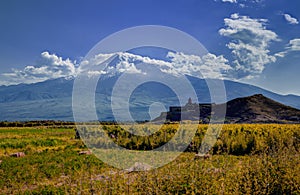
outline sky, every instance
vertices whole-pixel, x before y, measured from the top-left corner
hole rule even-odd
[[[214,61],[215,65],[225,69],[224,73],[222,78],[253,84],[280,94],[293,94],[300,95],[299,78],[300,68],[300,1],[292,0],[159,0],[111,0],[107,1],[51,0],[28,0],[24,1],[10,0],[1,0],[0,5],[0,85],[8,85],[20,83],[32,83],[54,78],[69,76],[76,74],[78,64],[94,45],[104,38],[118,31],[131,27],[142,25],[162,25],[178,29],[187,33],[194,37],[205,46],[209,53],[201,66],[206,68]],[[192,64],[196,62],[194,56],[184,56],[180,54],[169,54],[174,63],[180,63],[183,58]]]

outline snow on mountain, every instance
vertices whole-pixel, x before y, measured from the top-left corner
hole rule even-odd
[[[230,67],[222,56],[217,56],[210,54],[200,57],[171,52],[168,53],[165,60],[159,59],[154,59],[140,55],[122,52],[111,54],[99,54],[91,59],[82,61],[80,66],[76,69],[77,75],[86,74],[90,77],[100,77],[95,93],[95,103],[99,120],[114,120],[111,105],[111,98],[115,85],[118,81],[123,73],[135,75],[153,75],[162,74],[167,80],[169,75],[175,78],[179,75],[185,76],[195,90],[198,100],[192,100],[195,102],[206,103],[211,102],[210,91],[205,78],[213,79],[217,80],[226,78],[226,71],[230,71]],[[50,79],[45,81],[31,84],[22,84],[6,86],[0,86],[0,120],[44,120],[48,119],[59,120],[73,120],[72,105],[72,97],[75,75],[71,75],[63,78]],[[129,107],[132,117],[136,120],[148,120],[153,117],[149,110],[155,102],[160,102],[166,110],[170,106],[179,104],[179,99],[171,88],[157,82],[146,82],[136,88],[130,96]],[[293,95],[280,95],[252,85],[226,80],[222,80],[225,86],[227,101],[241,97],[250,96],[256,94],[262,94],[267,97],[284,104],[300,109],[300,97]],[[127,84],[136,82],[134,75],[132,78],[128,77]],[[198,77],[199,73],[202,73],[202,77]]]

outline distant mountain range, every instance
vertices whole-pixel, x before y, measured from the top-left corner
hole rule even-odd
[[[256,94],[251,96],[246,97],[238,98],[231,100],[226,103],[226,114],[224,122],[227,123],[300,123],[300,110],[280,103],[275,101],[260,94]],[[182,117],[187,120],[199,120],[203,123],[208,123],[211,116],[212,106],[217,113],[219,109],[225,108],[223,104],[202,104],[192,103],[191,99],[187,104],[181,107],[170,107],[169,112],[163,112],[160,116],[153,120],[153,122],[178,121],[182,120]]]
[[[56,120],[73,121],[72,106],[72,94],[74,78],[60,78],[33,84],[23,84],[8,86],[0,86],[0,121],[33,120]],[[155,82],[142,85],[135,90],[130,99],[130,109],[132,116],[135,120],[147,120],[151,119],[149,113],[149,106],[154,102],[160,102],[164,104],[166,108],[173,105],[178,105],[178,100],[174,92],[165,86]],[[234,81],[224,80],[227,96],[228,106],[237,104],[236,108],[239,108],[239,112],[229,113],[234,117],[234,113],[238,115],[243,113],[242,109],[243,104],[241,99],[239,104],[229,101],[237,98],[249,96],[256,94],[261,94],[266,97],[288,106],[300,109],[300,96],[292,95],[282,95],[274,93],[252,85],[235,82]],[[98,84],[96,91],[96,107],[99,120],[115,120],[110,107],[111,103],[110,97],[112,92],[113,86],[119,77],[113,76],[100,81],[101,86]],[[198,102],[203,103],[210,103],[210,97],[208,88],[205,80],[194,77],[187,76],[195,90],[198,97]],[[264,109],[265,104],[260,104],[261,100],[256,97],[257,101],[252,103]],[[281,106],[282,113],[285,113],[284,110],[290,108]],[[266,114],[271,111],[266,108]],[[264,100],[263,102],[269,102],[268,105],[273,103]],[[249,100],[244,104],[248,103],[253,102]],[[271,117],[270,120],[275,119]]]

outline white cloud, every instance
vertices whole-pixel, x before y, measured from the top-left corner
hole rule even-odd
[[[239,14],[237,13],[233,13],[235,14],[231,14],[231,18],[234,19],[238,19],[239,18]]]
[[[285,56],[287,53],[287,51],[284,51],[276,53],[275,54],[276,57],[281,57],[281,58],[285,57]]]
[[[118,53],[104,54],[98,54],[93,58],[89,59],[89,61],[86,60],[82,62],[78,72],[82,73],[86,72],[91,76],[101,75],[112,76],[116,74],[124,73],[125,72],[129,74],[131,73],[134,74],[140,74],[140,73],[144,74],[146,73],[136,67],[136,63],[137,64],[141,62],[158,66],[162,66],[166,67],[171,66],[169,62],[148,58],[150,57],[145,57],[125,52],[116,52]],[[99,73],[99,69],[101,70]],[[87,69],[87,71],[84,70]],[[90,70],[92,69],[93,71]]]
[[[172,66],[168,69],[162,69],[162,71],[167,72],[171,72],[176,75],[184,74],[201,77],[201,75],[205,78],[226,78],[227,72],[232,69],[228,64],[228,60],[226,59],[221,55],[222,56],[217,56],[213,54],[209,53],[201,57],[199,56],[192,55],[188,55],[181,53],[177,53],[169,52],[167,56],[171,59]]]
[[[237,3],[237,0],[222,0],[222,2]]]
[[[139,61],[144,63],[153,64],[159,66],[171,66],[169,62],[161,60],[154,59],[147,57],[133,54],[125,52],[126,53],[119,53],[120,57],[120,59],[124,61],[124,60],[127,61]]]
[[[88,69],[87,73],[91,76],[96,76],[100,75],[111,76],[122,73],[127,72],[125,73],[146,74],[150,70],[154,70],[154,68],[161,71],[161,72],[171,74],[175,76],[184,75],[189,75],[207,78],[225,78],[228,71],[232,69],[228,64],[228,60],[221,56],[217,56],[213,54],[207,54],[201,57],[194,55],[188,55],[180,53],[169,52],[166,57],[169,59],[168,61],[153,59],[146,57],[129,53],[123,52],[112,54],[107,57],[115,55],[117,60],[113,60],[113,63],[105,64],[99,64],[101,71],[92,71]],[[94,63],[89,67],[96,67]],[[149,69],[149,66],[153,66],[153,68]],[[96,61],[92,59],[91,61]],[[98,56],[102,54],[96,55]]]
[[[221,2],[225,3],[238,4],[240,8],[251,7],[256,7],[258,3],[259,4],[261,4],[258,6],[264,6],[263,2],[266,0],[213,0],[216,2]]]
[[[296,38],[298,39],[293,39],[289,41],[289,44],[288,49],[290,49],[292,51],[300,51],[300,38]]]
[[[127,61],[121,61],[121,62],[117,64],[116,68],[118,72],[123,73],[123,72],[130,73],[142,73],[142,71],[136,68],[135,64],[134,63],[130,63]]]
[[[101,70],[97,71],[95,70],[91,70],[87,72],[88,76],[92,77],[93,76],[97,76],[105,74],[107,74],[107,72]]]
[[[242,8],[245,8],[246,6],[246,5],[242,3],[238,5]]]
[[[300,51],[300,38],[298,38],[290,40],[288,45],[287,45],[285,50],[277,53],[275,54],[277,57],[281,57],[282,58],[286,56],[289,52],[296,51]]]
[[[228,64],[228,60],[221,55],[219,56],[209,53],[201,57],[194,55],[188,55],[180,53],[169,52],[166,57],[170,60],[164,61],[124,52],[121,52],[109,54],[97,54],[94,58],[87,60],[83,60],[78,68],[75,61],[74,62],[69,59],[63,59],[55,54],[51,54],[48,52],[43,52],[40,59],[36,65],[30,65],[21,70],[12,69],[12,72],[0,75],[0,84],[11,85],[11,84],[28,83],[34,83],[56,78],[74,76],[78,74],[86,74],[90,77],[102,75],[110,77],[115,75],[124,73],[133,74],[147,74],[148,71],[158,70],[164,73],[171,74],[175,76],[184,75],[188,75],[206,78],[227,78],[228,71],[232,70],[232,67]]]
[[[276,61],[276,56],[268,54],[271,52],[267,49],[272,41],[277,41],[278,37],[276,33],[270,30],[267,30],[266,27],[267,19],[253,19],[247,16],[240,16],[238,13],[232,14],[230,18],[224,18],[225,28],[219,29],[219,34],[228,37],[232,40],[226,45],[232,52],[234,60],[233,63],[235,66],[235,77],[238,78],[246,77],[250,75],[260,74],[264,69],[266,64]]]
[[[26,66],[23,70],[14,69],[9,73],[3,73],[0,77],[0,84],[5,85],[24,83],[34,83],[56,78],[74,76],[76,75],[76,61],[71,61],[68,57],[67,59],[63,59],[55,54],[50,54],[48,51],[41,53],[41,57],[39,61],[34,65],[30,65]]]
[[[283,14],[284,17],[286,21],[290,24],[298,24],[299,22],[297,19],[288,14]]]

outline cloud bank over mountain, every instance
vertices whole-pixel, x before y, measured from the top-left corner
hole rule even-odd
[[[116,74],[125,72],[129,74],[131,73],[135,73],[148,74],[137,66],[142,63],[157,68],[162,72],[175,76],[184,75],[189,75],[201,77],[206,78],[223,78],[227,77],[227,72],[233,68],[228,64],[228,60],[221,55],[219,56],[209,53],[201,57],[194,55],[187,55],[183,53],[173,52],[168,52],[166,56],[167,60],[159,60],[155,59],[125,52],[118,52],[120,53],[108,54],[99,54],[89,61],[91,62],[85,61],[84,64],[89,64],[88,68],[92,68],[101,64],[105,66],[100,70],[90,71],[88,69],[87,73],[91,73],[93,75],[110,75],[112,76]],[[102,64],[105,60],[105,55],[107,58],[115,56],[114,57],[119,60],[114,64]],[[85,65],[84,65],[79,69],[82,69],[78,72],[85,72],[81,70],[83,70]]]
[[[250,80],[260,76],[268,65],[276,62],[278,58],[284,58],[288,53],[300,51],[300,38],[294,38],[288,41],[280,51],[272,51],[271,45],[282,41],[279,35],[272,29],[268,29],[269,20],[262,18],[252,18],[248,16],[243,16],[238,13],[234,13],[224,19],[223,27],[220,27],[218,31],[219,36],[224,38],[227,42],[226,47],[230,53],[229,55],[225,52],[218,55],[213,53],[208,53],[204,56],[188,55],[183,53],[173,52],[168,52],[164,59],[158,59],[126,52],[110,53],[100,53],[96,55],[92,59],[84,60],[80,62],[67,58],[63,58],[57,54],[46,51],[42,52],[39,60],[34,64],[26,66],[24,69],[14,69],[10,72],[0,74],[0,85],[9,85],[23,83],[34,83],[62,77],[73,77],[83,72],[87,73],[90,76],[97,76],[102,75],[111,76],[125,72],[131,74],[148,74],[138,65],[142,63],[151,65],[157,68],[164,73],[174,75],[190,75],[202,78],[208,78],[227,79],[239,81],[240,80]],[[288,14],[284,14],[285,20],[290,24],[298,24],[297,19]],[[110,58],[117,59],[112,63],[105,65],[101,64]],[[222,2],[237,3],[237,1],[227,0]],[[86,71],[85,67],[91,68],[93,63],[94,68]]]
[[[23,70],[14,69],[9,73],[5,73],[0,76],[0,84],[5,85],[9,85],[23,83],[34,83],[44,81],[50,79],[73,76],[76,74],[76,61],[73,61],[68,58],[64,59],[55,54],[51,54],[46,51],[41,53],[40,59],[38,61],[35,65],[30,65],[26,66]]]
[[[164,73],[174,75],[172,76],[186,75],[197,76],[203,78],[228,78],[228,72],[233,68],[228,64],[228,60],[222,55],[219,56],[209,53],[201,57],[194,55],[187,55],[182,53],[168,52],[166,57],[168,61],[154,59],[138,55],[125,52],[121,52],[109,54],[99,54],[88,61],[82,61],[80,65],[69,59],[64,59],[55,54],[51,54],[48,52],[43,52],[41,55],[41,59],[34,67],[33,65],[27,66],[22,70],[18,70],[14,69],[13,72],[2,74],[0,84],[8,85],[22,83],[32,83],[63,77],[75,76],[81,73],[86,73],[90,76],[97,76],[101,75],[112,76],[126,72],[128,74],[146,74],[148,73],[136,67],[141,63],[154,66]],[[118,60],[107,64],[101,64],[112,57]],[[85,70],[85,66],[92,69]]]

